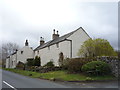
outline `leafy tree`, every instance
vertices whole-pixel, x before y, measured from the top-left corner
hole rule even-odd
[[[36,56],[34,60],[34,66],[41,66],[41,61],[40,57]]]
[[[78,53],[78,55],[81,55],[87,57],[102,56],[116,56],[117,55],[113,48],[107,40],[98,38],[99,39],[95,39],[91,40],[93,39],[87,39],[89,40],[85,41],[81,47],[81,48]]]
[[[82,55],[81,54],[86,57],[88,56],[88,53],[90,57],[94,55],[94,41],[92,39],[88,39],[90,40],[85,41],[83,45],[82,44],[80,51],[79,49],[78,55]]]

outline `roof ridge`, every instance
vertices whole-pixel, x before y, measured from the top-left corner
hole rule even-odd
[[[83,27],[79,27],[79,28],[75,30],[63,35],[64,36],[61,36],[56,39],[51,40],[47,42],[40,46],[40,44],[36,49],[35,47],[34,51],[38,49],[41,49],[54,44],[64,40],[70,36],[75,32],[81,28]],[[49,44],[49,42],[50,42],[50,43]]]

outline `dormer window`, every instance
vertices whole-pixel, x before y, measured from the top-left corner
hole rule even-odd
[[[23,54],[23,51],[21,51],[21,54]]]

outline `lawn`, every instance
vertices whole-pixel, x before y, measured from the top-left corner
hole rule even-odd
[[[33,78],[38,78],[51,80],[55,80],[70,81],[84,81],[91,80],[89,81],[94,80],[92,81],[97,80],[115,80],[116,78],[115,77],[111,75],[103,76],[87,76],[83,74],[68,74],[67,71],[53,71],[46,73],[41,73],[29,71],[20,70],[14,69],[3,69],[6,70],[11,71],[22,75],[29,76]]]

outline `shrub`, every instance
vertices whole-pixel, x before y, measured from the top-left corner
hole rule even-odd
[[[41,61],[40,57],[36,56],[34,60],[34,66],[41,66]]]
[[[69,60],[71,59],[67,58],[63,60],[63,63],[61,67],[63,70],[68,70]]]
[[[25,64],[24,63],[19,61],[17,65],[16,64],[16,69],[19,69],[24,70],[25,68]]]
[[[93,62],[88,62],[88,63],[82,66],[81,70],[87,74],[90,75],[103,75],[110,74],[110,66],[106,63],[102,61],[91,61]]]
[[[27,59],[27,61],[26,65],[29,66],[34,66],[34,59],[32,57],[31,59]]]
[[[85,64],[93,60],[94,59],[86,58],[73,58],[75,59],[70,59],[68,62],[68,71],[71,73],[77,73],[81,72],[81,67]]]
[[[48,63],[43,66],[45,67],[54,67],[55,66],[53,62],[54,61],[48,61],[50,62],[46,62]]]

